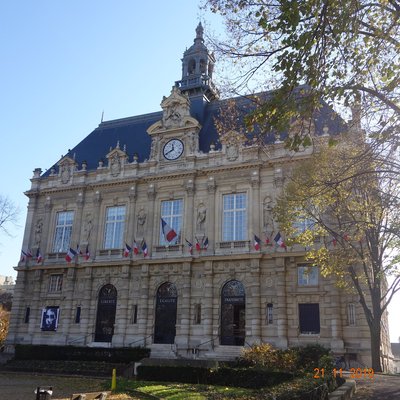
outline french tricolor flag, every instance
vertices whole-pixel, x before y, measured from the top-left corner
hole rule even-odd
[[[136,255],[140,254],[139,253],[139,249],[137,244],[135,240],[133,243],[133,253]]]
[[[162,230],[164,236],[167,241],[170,242],[177,236],[176,232],[165,222],[163,218],[161,218]]]
[[[255,250],[258,250],[256,251],[260,250],[261,241],[260,238],[256,235],[254,235],[254,246]]]
[[[43,257],[40,251],[40,248],[38,248],[36,254],[36,259],[37,263],[41,263],[43,259]]]
[[[279,247],[286,248],[286,246],[282,237],[280,233],[281,232],[278,232],[274,239],[275,242]]]
[[[124,257],[128,257],[130,253],[132,250],[132,248],[126,243],[125,242]]]
[[[69,263],[74,259],[77,254],[77,252],[71,248],[70,247],[65,257],[65,260]]]
[[[142,251],[145,258],[148,254],[148,249],[145,241],[144,240],[142,246]]]

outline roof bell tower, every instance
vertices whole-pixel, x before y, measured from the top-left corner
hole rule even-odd
[[[188,49],[184,53],[182,61],[182,79],[175,82],[175,86],[179,87],[182,93],[186,93],[190,97],[201,94],[209,101],[219,98],[219,92],[212,81],[212,77],[215,60],[214,54],[209,52],[205,45],[203,36],[204,30],[201,23],[199,23],[196,29],[196,36],[194,40],[194,44]]]

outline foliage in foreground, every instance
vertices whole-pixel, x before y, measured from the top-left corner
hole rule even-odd
[[[170,400],[275,400],[308,400],[310,396],[309,392],[319,387],[321,392],[327,394],[326,383],[314,380],[311,374],[298,378],[290,382],[283,383],[272,388],[252,389],[248,389],[233,387],[193,384],[171,383],[165,383],[145,381],[136,381],[123,379],[119,379],[117,383],[117,391],[124,393],[132,393],[132,391],[153,395],[161,399]]]
[[[323,277],[331,276],[336,284],[349,292],[357,295],[370,330],[372,367],[376,371],[381,371],[380,359],[381,321],[385,311],[396,292],[400,291],[400,223],[400,184],[397,172],[392,167],[392,160],[395,156],[395,151],[389,147],[383,151],[367,144],[353,135],[343,136],[336,146],[321,145],[317,152],[313,157],[298,164],[288,176],[284,190],[277,200],[275,212],[281,228],[286,234],[286,244],[291,245],[299,244],[302,248],[307,248],[306,259],[312,265],[318,266]],[[392,282],[388,283],[387,276],[392,276]],[[298,228],[302,222],[303,228]]]
[[[400,123],[400,65],[399,61],[400,25],[400,6],[397,0],[329,0],[203,0],[204,6],[221,15],[227,29],[227,38],[220,36],[213,39],[217,52],[235,63],[235,69],[229,69],[227,76],[233,91],[241,93],[249,91],[249,87],[277,89],[267,101],[260,99],[258,108],[246,119],[249,130],[256,124],[263,125],[278,133],[285,131],[294,120],[309,120],[320,106],[320,98],[331,104],[341,104],[341,112],[345,107],[362,109],[362,113],[353,122],[361,117],[369,135],[383,140],[392,139],[397,143]],[[309,131],[305,125],[287,140],[292,148],[296,148],[307,139]],[[300,84],[308,87],[299,100],[295,101],[295,90]]]

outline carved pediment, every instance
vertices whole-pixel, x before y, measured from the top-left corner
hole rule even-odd
[[[163,110],[163,116],[161,120],[156,122],[148,128],[147,132],[151,135],[164,132],[168,130],[187,128],[200,127],[199,122],[194,118],[190,116],[190,101],[188,96],[182,94],[178,87],[173,87],[170,96],[164,97],[161,103],[161,106]]]
[[[61,180],[61,182],[65,184],[69,182],[72,177],[74,170],[76,169],[77,165],[76,161],[72,158],[68,156],[64,156],[57,164],[59,168],[59,172],[58,174]]]
[[[114,149],[110,149],[110,152],[105,156],[108,160],[108,167],[113,177],[114,176],[118,176],[123,168],[124,164],[126,163],[128,159],[128,155],[125,150],[121,150],[118,142],[117,141],[117,145]]]

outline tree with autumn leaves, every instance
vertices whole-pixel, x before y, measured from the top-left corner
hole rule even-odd
[[[381,371],[380,354],[382,317],[394,295],[400,290],[399,250],[400,246],[400,181],[396,172],[392,170],[391,161],[395,154],[388,148],[374,148],[351,134],[340,138],[336,145],[321,144],[312,158],[298,163],[287,177],[284,189],[277,201],[275,212],[281,228],[285,232],[287,246],[299,244],[307,249],[305,258],[320,268],[321,276],[333,276],[338,286],[357,294],[370,330],[372,367],[376,371]],[[306,229],[299,231],[299,221],[306,221]]]
[[[400,3],[396,0],[377,0],[373,2],[360,0],[203,0],[203,6],[221,15],[226,27],[226,37],[220,34],[210,38],[219,59],[227,59],[231,67],[227,69],[228,86],[232,92],[241,95],[268,90],[273,91],[268,98],[253,97],[257,106],[246,117],[246,125],[250,132],[256,124],[261,127],[260,133],[271,132],[277,135],[286,130],[294,120],[310,120],[321,105],[321,99],[337,109],[343,117],[352,108],[357,108],[368,136],[379,141],[390,141],[399,145],[400,119]],[[285,142],[294,149],[309,142],[308,132],[303,129],[290,136]],[[299,102],[295,92],[300,85],[306,87]]]
[[[397,0],[379,0],[372,2],[362,0],[203,0],[204,6],[221,15],[225,23],[227,36],[210,38],[219,57],[224,57],[233,62],[235,67],[228,70],[230,92],[250,98],[253,106],[244,119],[246,131],[231,129],[243,138],[253,135],[253,142],[265,147],[264,136],[269,133],[279,138],[288,132],[285,140],[287,147],[296,151],[305,146],[313,146],[316,151],[313,157],[298,164],[287,177],[287,184],[276,209],[277,216],[288,237],[288,243],[300,243],[308,249],[307,256],[309,260],[319,266],[322,274],[336,276],[338,284],[357,293],[371,332],[372,366],[377,372],[381,370],[380,360],[381,318],[394,294],[398,292],[400,283],[398,266],[400,193],[398,179],[400,168],[398,149],[400,144],[400,5]],[[323,145],[313,131],[313,120],[324,102],[331,106],[345,119],[351,116],[345,130],[356,132],[354,136],[332,138]],[[312,224],[312,228],[299,233],[294,222],[304,219]],[[269,96],[253,95],[268,89]],[[294,123],[300,129],[294,130]]]

